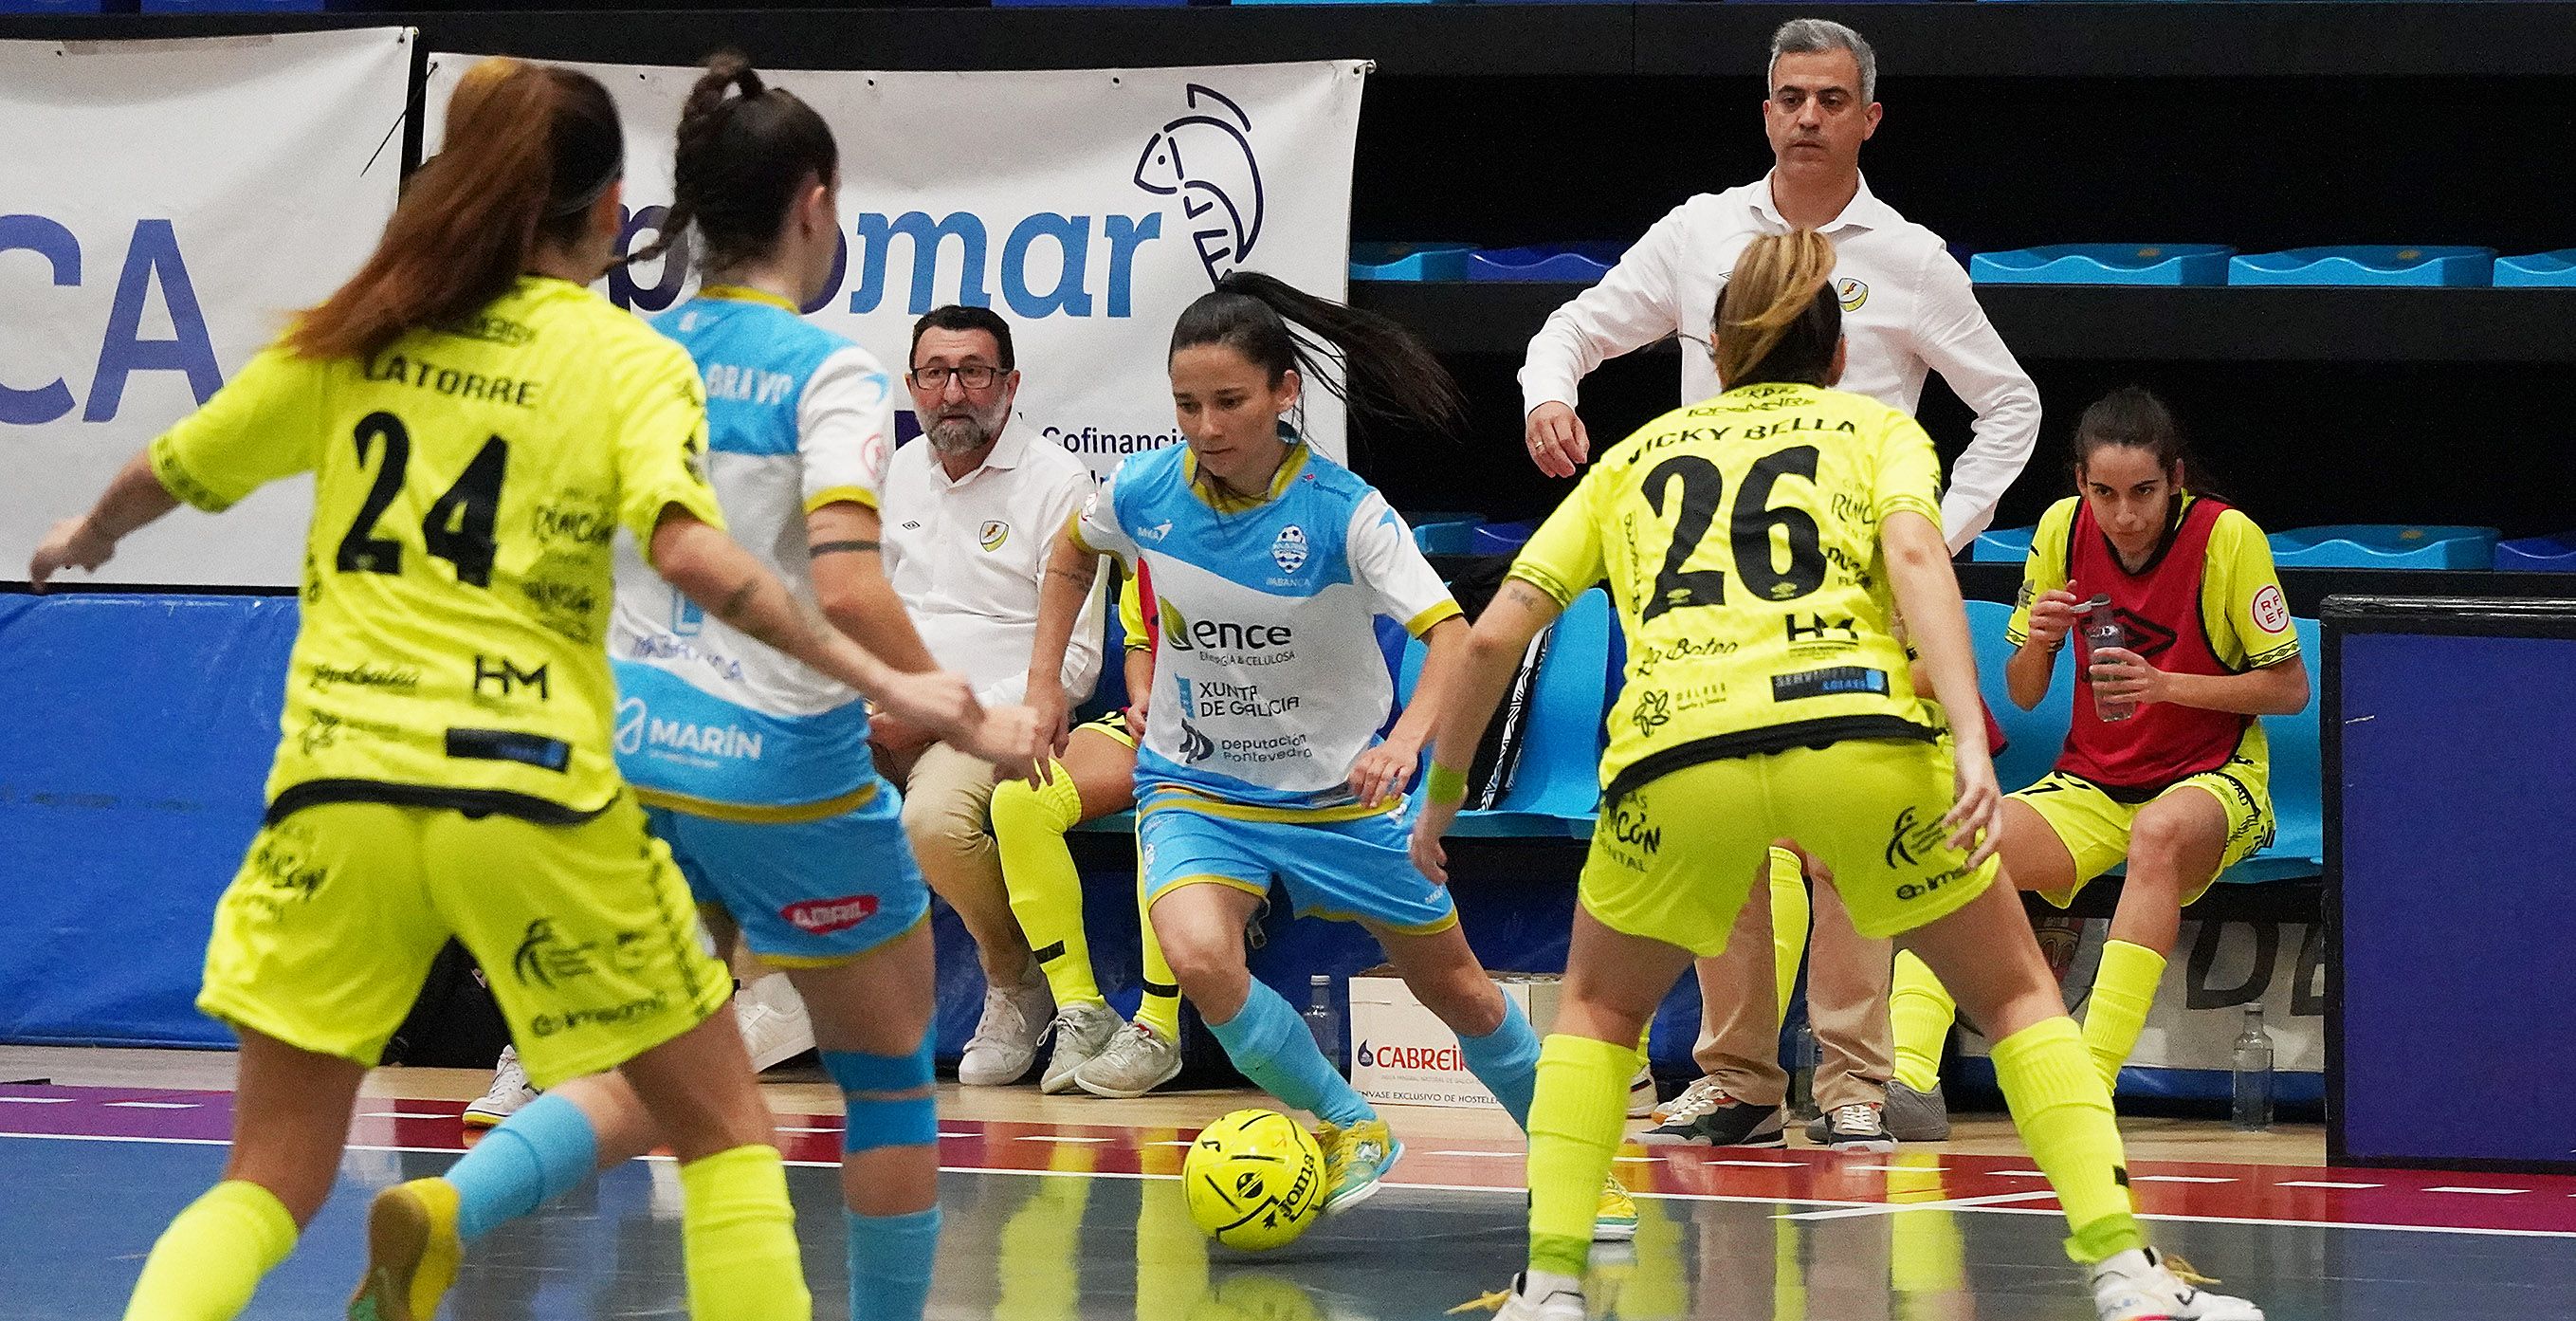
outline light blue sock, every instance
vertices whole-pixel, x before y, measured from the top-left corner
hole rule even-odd
[[[458,1227],[461,1237],[470,1244],[494,1226],[535,1211],[542,1203],[571,1189],[593,1174],[597,1159],[597,1135],[588,1117],[571,1100],[550,1092],[527,1104],[488,1134],[442,1176],[460,1192]]]
[[[1536,1084],[1536,1071],[1542,1044],[1520,1008],[1510,997],[1504,996],[1504,1018],[1494,1031],[1482,1037],[1459,1036],[1462,1060],[1470,1071],[1482,1082],[1526,1133]]]
[[[873,1217],[847,1212],[850,1321],[922,1321],[930,1288],[942,1218],[939,1206],[918,1213]]]
[[[1376,1113],[1323,1056],[1300,1015],[1276,992],[1255,978],[1243,1008],[1228,1023],[1208,1025],[1236,1067],[1260,1087],[1291,1108],[1307,1110],[1325,1122],[1344,1127],[1376,1118]]]

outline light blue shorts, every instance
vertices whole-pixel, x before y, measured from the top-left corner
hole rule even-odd
[[[1237,812],[1267,815],[1266,810],[1149,790],[1139,810],[1137,831],[1142,857],[1141,883],[1149,905],[1166,891],[1190,884],[1214,883],[1265,896],[1274,879],[1284,883],[1298,914],[1369,922],[1407,934],[1434,934],[1457,924],[1456,910],[1448,890],[1429,881],[1411,862],[1407,845],[1413,817],[1410,808],[1340,820],[1248,819]]]
[[[667,844],[700,903],[718,905],[735,919],[750,949],[768,963],[789,967],[837,963],[867,952],[907,932],[928,913],[928,891],[901,826],[901,796],[880,778],[869,801],[845,812],[815,820],[779,823],[725,819],[659,806],[648,808],[649,829]]]

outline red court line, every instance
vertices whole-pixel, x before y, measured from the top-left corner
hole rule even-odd
[[[2143,1214],[2272,1222],[2576,1234],[2576,1177],[2183,1162],[2147,1162],[2132,1166],[2133,1190]],[[1763,1150],[1630,1147],[1618,1175],[1639,1193],[1777,1201],[1787,1204],[1896,1205],[2046,1191],[2026,1156],[1973,1156],[1914,1149],[1894,1155],[1842,1155],[1815,1149]],[[1176,1175],[1194,1129],[942,1119],[941,1161],[947,1168],[1127,1176]],[[229,1137],[232,1093],[146,1088],[0,1087],[0,1135],[203,1142]],[[1397,1183],[1505,1190],[1520,1188],[1524,1171],[1518,1142],[1416,1137],[1396,1176]],[[463,1150],[462,1102],[361,1097],[351,1139],[362,1146]],[[839,1115],[781,1116],[782,1125],[815,1130],[780,1134],[788,1159],[826,1165],[840,1158]],[[2053,1203],[2038,1198],[2012,1206],[2045,1212]],[[142,1101],[188,1108],[134,1108],[120,1101]],[[2372,1186],[2343,1188],[2289,1186],[2318,1182]],[[2506,1194],[2441,1189],[2510,1189]]]

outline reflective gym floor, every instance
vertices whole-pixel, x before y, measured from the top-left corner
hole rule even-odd
[[[1386,1112],[1409,1150],[1385,1192],[1278,1253],[1251,1255],[1209,1246],[1188,1223],[1175,1175],[1194,1126],[1254,1099],[1247,1093],[1194,1092],[1124,1103],[942,1087],[945,1230],[930,1317],[946,1321],[1412,1321],[1436,1317],[1508,1281],[1523,1244],[1520,1142],[1500,1115],[1401,1107]],[[1597,1255],[1590,1291],[1596,1318],[1752,1321],[2086,1321],[2092,1314],[2077,1271],[2061,1256],[2056,1205],[1999,1118],[1964,1118],[1956,1141],[1886,1156],[1628,1147],[1618,1176],[1638,1193],[1643,1223],[1633,1248]],[[2136,1194],[2161,1243],[2284,1321],[2576,1318],[2576,1178],[2324,1168],[2318,1128],[2239,1136],[2214,1123],[2127,1122]],[[0,1261],[0,1321],[112,1319],[161,1224],[217,1176],[230,1120],[229,1056],[214,1053],[0,1048]],[[443,1315],[468,1321],[683,1316],[676,1178],[668,1160],[637,1161],[477,1246]],[[386,1070],[370,1080],[336,1197],[246,1313],[255,1318],[336,1318],[361,1259],[363,1207],[374,1188],[441,1170],[462,1146],[458,1112],[486,1079],[453,1070]],[[773,1081],[819,1318],[843,1315],[837,1108],[822,1085]]]

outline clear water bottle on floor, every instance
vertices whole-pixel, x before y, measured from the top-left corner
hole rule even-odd
[[[2274,1048],[2263,1022],[2263,1007],[2258,1003],[2245,1005],[2243,1030],[2233,1047],[2233,1100],[2232,1127],[2241,1131],[2265,1131],[2272,1125],[2274,1105]]]
[[[1814,1094],[1814,1080],[1820,1057],[1819,1043],[1811,1024],[1802,1022],[1793,1044],[1793,1070],[1790,1082],[1790,1100],[1792,1116],[1798,1122],[1812,1121],[1822,1113]]]
[[[1350,1067],[1343,1053],[1341,1020],[1334,1007],[1332,980],[1327,974],[1312,974],[1310,978],[1310,997],[1303,1015],[1321,1053],[1338,1070],[1347,1075]]]

